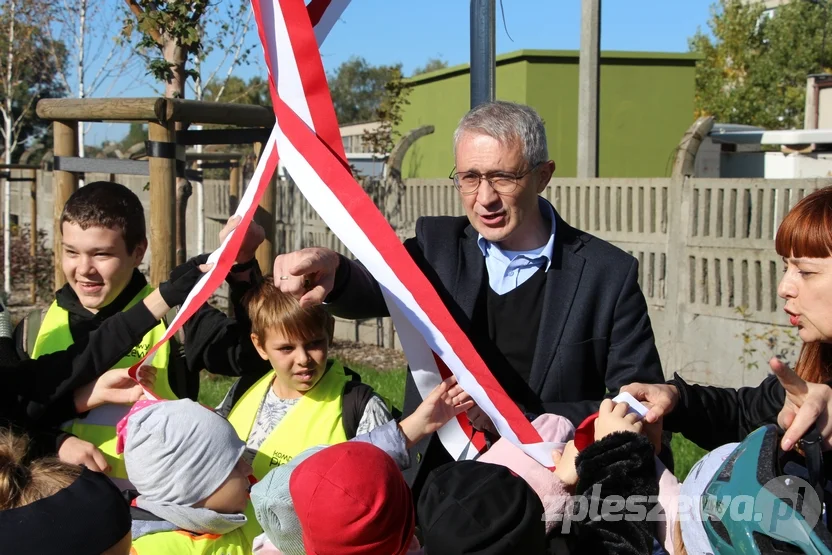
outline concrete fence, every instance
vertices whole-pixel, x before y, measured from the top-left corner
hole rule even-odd
[[[832,179],[761,180],[678,177],[647,179],[554,179],[544,193],[568,223],[609,241],[632,254],[639,262],[639,280],[645,296],[666,374],[677,372],[694,381],[728,386],[757,385],[769,370],[766,361],[774,354],[783,354],[794,361],[801,343],[788,326],[776,291],[782,263],[774,250],[774,236],[783,217],[798,200],[817,188],[832,185]],[[367,188],[402,240],[412,235],[418,216],[465,214],[450,181],[413,179],[404,184],[378,183]],[[324,246],[349,254],[291,183],[280,182],[277,190],[275,240],[277,253],[310,246]],[[206,249],[211,250],[218,246],[217,236],[229,213],[228,182],[205,181]],[[338,322],[337,334],[343,338],[399,347],[391,325],[385,318],[361,322]],[[39,172],[38,227],[53,233],[51,174]],[[29,184],[13,183],[11,209],[18,223],[29,224]],[[150,209],[145,177],[123,176],[118,180],[133,189]],[[195,199],[188,206],[188,255],[195,254],[196,242]],[[107,177],[88,175],[88,181]]]

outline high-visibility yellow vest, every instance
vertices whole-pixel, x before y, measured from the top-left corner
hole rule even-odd
[[[256,519],[251,502],[244,513],[248,520],[244,526],[224,535],[208,534],[199,535],[184,531],[173,531],[159,532],[143,536],[133,541],[132,548],[136,555],[251,555],[253,542],[256,536],[262,533],[262,529]]]
[[[272,469],[287,462],[306,449],[318,445],[330,445],[347,441],[342,418],[342,397],[345,384],[350,381],[340,363],[333,361],[321,380],[291,408],[259,448],[252,464],[255,479],[260,480]],[[243,441],[247,441],[260,408],[272,384],[276,372],[272,371],[255,383],[236,403],[227,418]]]
[[[63,429],[95,445],[101,450],[112,470],[109,475],[114,478],[126,479],[127,475],[123,457],[116,453],[116,425],[129,411],[129,405],[104,405],[89,412],[86,418],[76,418],[64,424]],[[42,355],[66,349],[74,343],[69,326],[69,313],[54,301],[49,308],[41,324],[31,357],[36,359]],[[139,344],[112,368],[117,369],[129,368],[143,357],[153,345],[164,336],[166,329],[164,323],[160,323],[144,336]],[[157,351],[152,363],[157,372],[154,390],[161,398],[171,399],[177,398],[171,390],[168,381],[167,369],[170,352],[169,344],[165,343]],[[144,299],[154,289],[148,284],[127,305],[124,310],[128,309]]]

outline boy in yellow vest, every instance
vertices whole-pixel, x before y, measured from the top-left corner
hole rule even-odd
[[[64,349],[75,342],[85,342],[89,336],[104,320],[138,303],[153,291],[138,268],[148,247],[143,207],[138,197],[125,186],[110,182],[93,182],[73,193],[64,207],[60,222],[62,238],[61,266],[68,283],[56,293],[56,299],[45,313],[33,312],[15,330],[15,339],[20,359],[33,358]],[[240,367],[261,373],[267,370],[248,341],[240,341],[240,334],[248,335],[248,328],[241,332],[237,323],[206,304],[186,325],[182,336],[165,344],[156,354],[152,364],[157,369],[155,391],[165,398],[197,397],[198,375],[202,368],[214,373],[237,375]],[[102,451],[111,470],[110,477],[122,480],[126,478],[123,460],[115,454],[115,424],[127,412],[124,406],[109,405],[96,409],[84,418],[71,421],[65,428],[77,437],[65,440],[62,449],[69,463],[89,460],[90,451],[96,448]],[[247,281],[255,271],[254,251],[262,238],[262,229],[252,226],[247,236],[229,280],[233,288],[248,288]],[[146,334],[113,368],[126,368],[138,361],[165,334],[166,324],[161,323]],[[210,355],[217,344],[225,351],[225,342],[241,346],[231,352],[238,360]],[[201,258],[176,269],[172,275],[199,264]],[[232,291],[232,297],[238,297],[243,293]]]
[[[261,358],[271,364],[272,371],[247,388],[246,381],[239,381],[232,387],[218,411],[221,415],[226,416],[247,446],[246,457],[254,468],[254,476],[259,480],[272,468],[287,462],[295,455],[314,445],[339,443],[389,422],[393,418],[384,400],[380,397],[353,372],[336,361],[327,360],[328,347],[334,330],[334,320],[322,307],[302,308],[294,298],[279,291],[270,280],[265,280],[249,293],[244,302],[251,325],[251,339]]]
[[[334,328],[334,319],[320,306],[302,308],[294,297],[279,290],[271,280],[265,280],[245,298],[251,329],[251,340],[262,358],[270,362],[272,370],[249,388],[244,377],[233,386],[217,412],[226,417],[246,444],[245,458],[253,465],[255,479],[261,480],[271,469],[284,464],[309,447],[341,443],[381,427],[394,420],[386,403],[370,386],[361,382],[359,376],[336,361],[326,359]],[[442,385],[413,417],[401,422],[398,432],[407,442],[433,432],[458,413],[470,407],[469,397],[454,383],[449,382]]]

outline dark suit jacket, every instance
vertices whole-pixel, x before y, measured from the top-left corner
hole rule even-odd
[[[615,396],[621,386],[634,382],[663,383],[664,379],[644,297],[638,285],[638,262],[632,256],[604,241],[571,227],[556,214],[557,223],[552,263],[547,273],[542,313],[529,383],[525,383],[499,359],[488,338],[471,336],[471,322],[478,295],[487,280],[484,258],[477,244],[477,233],[465,217],[422,217],[416,223],[416,237],[406,240],[405,246],[435,287],[507,392],[528,414],[547,412],[566,416],[576,425],[596,410],[605,395]],[[334,315],[352,319],[386,316],[387,310],[377,283],[362,265],[343,258],[336,275],[335,286],[328,299],[328,307]],[[411,414],[422,399],[408,374],[403,414]],[[411,454],[414,468],[408,473],[412,485],[432,438],[415,446]]]

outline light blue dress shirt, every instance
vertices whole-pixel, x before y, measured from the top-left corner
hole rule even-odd
[[[484,256],[491,289],[500,295],[510,292],[533,276],[535,272],[542,268],[544,272],[549,270],[551,263],[555,238],[556,224],[554,210],[549,203],[539,197],[539,204],[541,212],[551,223],[551,231],[548,241],[543,246],[525,251],[511,251],[502,249],[497,245],[485,239],[482,235],[478,235],[477,243]]]

